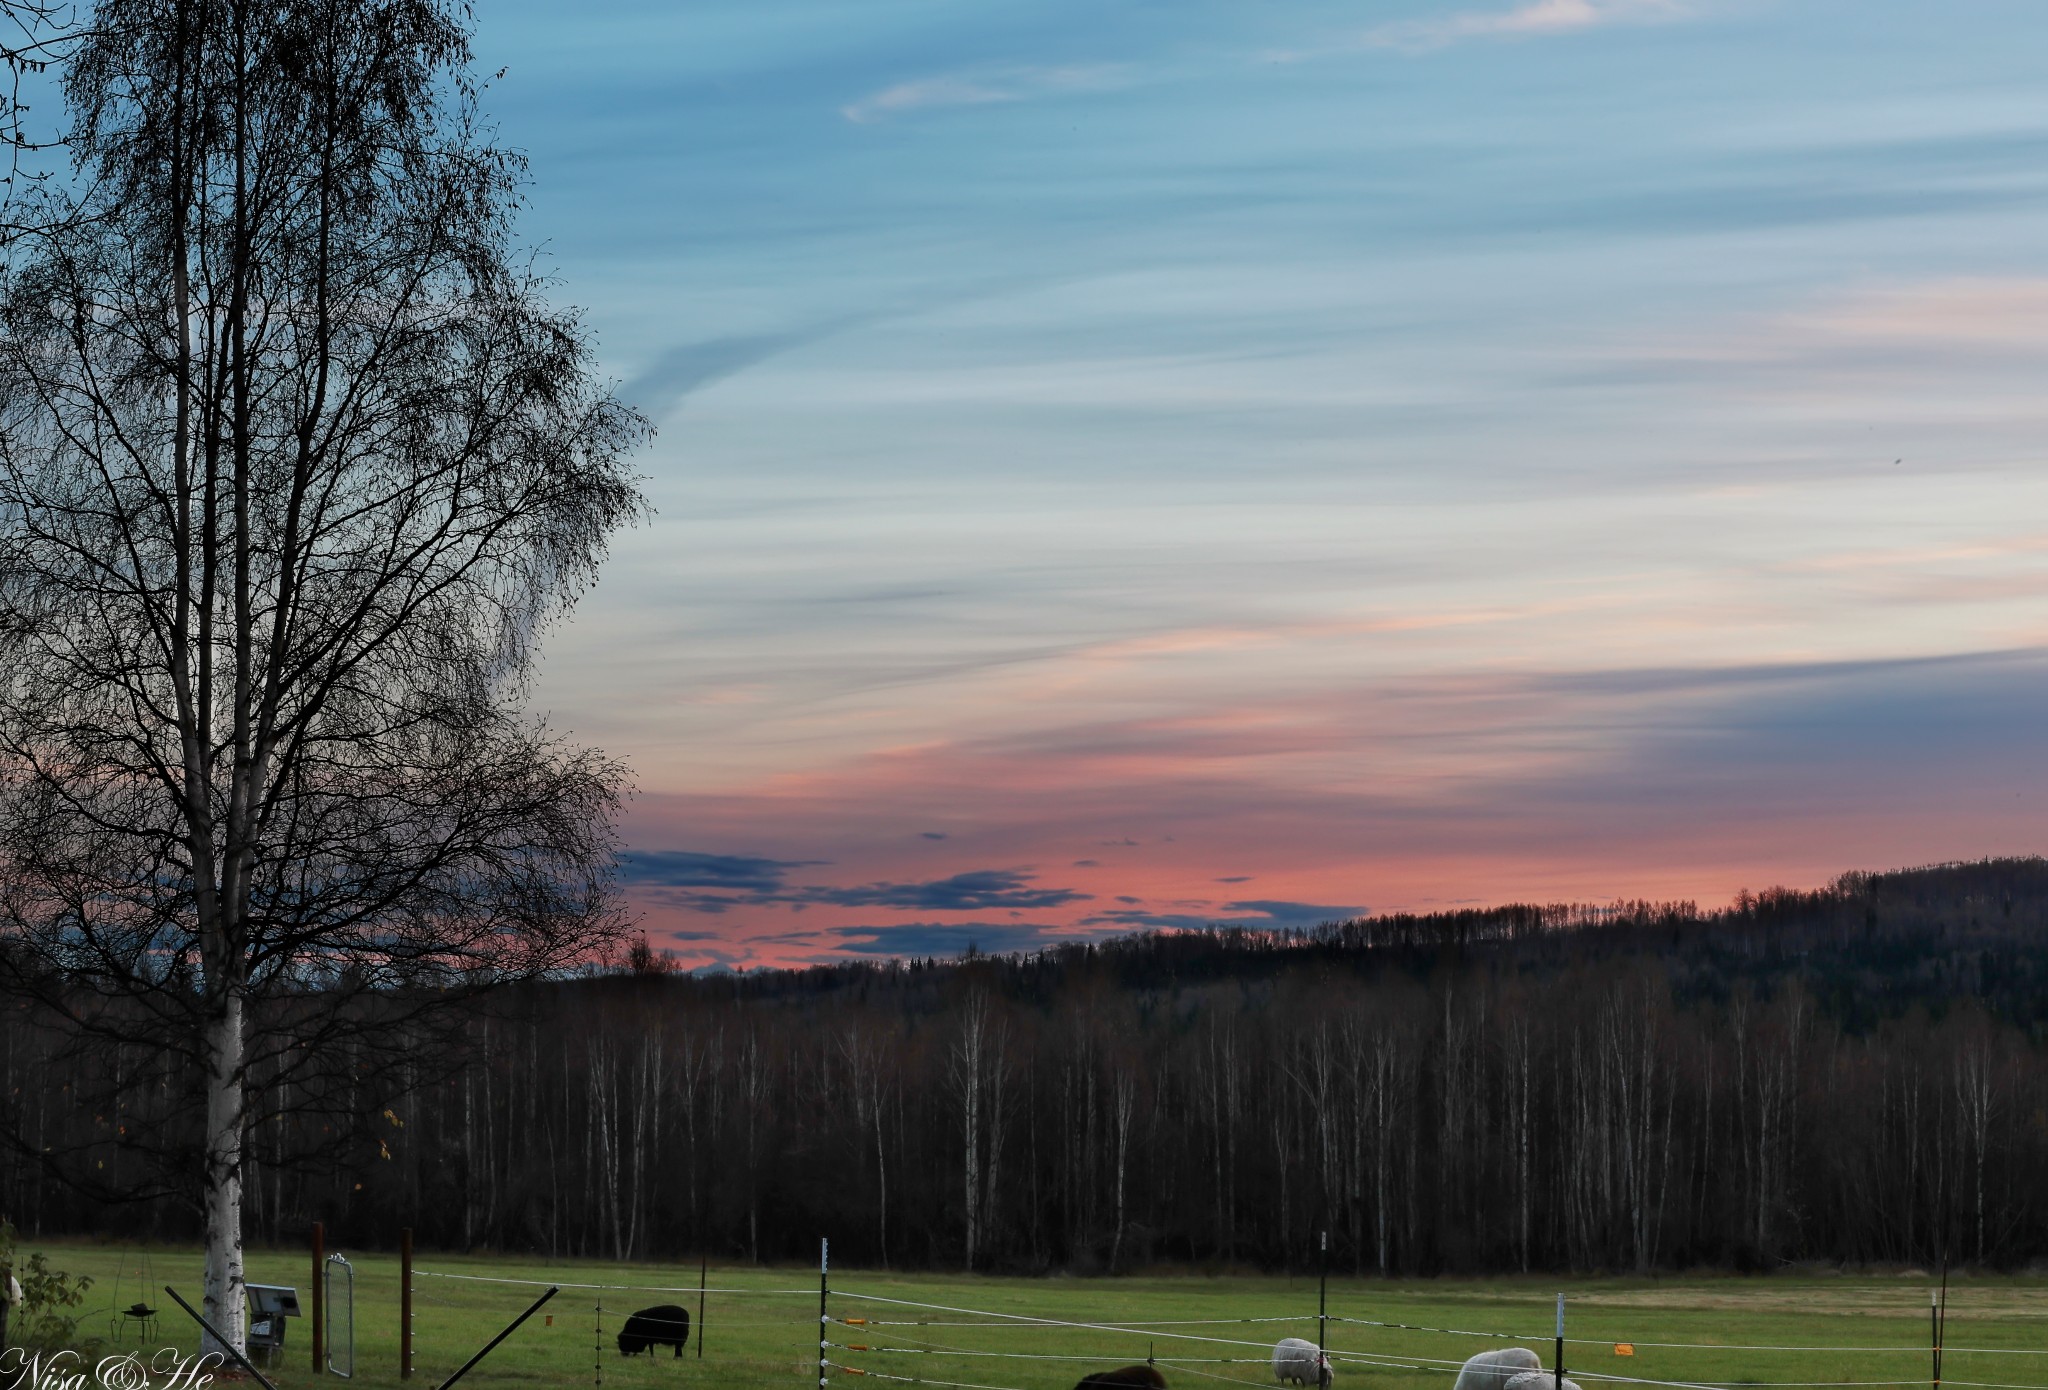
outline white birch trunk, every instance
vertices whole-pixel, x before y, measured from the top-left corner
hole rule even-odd
[[[985,1116],[986,1142],[986,1159],[982,1183],[981,1224],[984,1241],[995,1239],[999,1229],[1000,1172],[1004,1134],[1004,1093],[1007,1069],[1005,1062],[1006,1027],[999,1026],[995,1032],[988,1076],[989,1093]]]
[[[242,1233],[242,1185],[244,1102],[240,1074],[244,1045],[243,1001],[239,993],[229,989],[207,1031],[207,1095],[204,1208],[205,1262],[203,1310],[208,1321],[237,1352],[246,1352],[246,1304]],[[202,1337],[202,1351],[220,1350],[211,1337]]]
[[[1129,1136],[1135,1098],[1135,1079],[1129,1072],[1119,1069],[1114,1076],[1114,1111],[1116,1131],[1114,1198],[1114,1231],[1110,1260],[1110,1270],[1112,1274],[1118,1269],[1126,1221],[1126,1180],[1129,1152]]]
[[[1391,1084],[1393,1061],[1390,1042],[1385,1034],[1376,1036],[1371,1073],[1371,1093],[1375,1134],[1374,1157],[1374,1218],[1377,1268],[1383,1277],[1390,1272],[1391,1213],[1390,1208],[1390,1171],[1392,1135],[1389,1118],[1389,1088]]]
[[[1223,1153],[1224,1139],[1221,1120],[1220,1092],[1222,1084],[1221,1074],[1216,1062],[1216,1038],[1213,1025],[1208,1037],[1210,1071],[1207,1093],[1214,1174],[1214,1235],[1215,1249],[1227,1258],[1228,1245],[1224,1233],[1224,1170]]]
[[[1957,1089],[1966,1135],[1970,1144],[1974,1192],[1973,1215],[1975,1257],[1980,1264],[1985,1259],[1986,1239],[1985,1195],[1985,1167],[1990,1124],[1993,1112],[1991,1066],[1987,1050],[1980,1044],[1966,1055],[1958,1066]]]
[[[877,1081],[871,1111],[876,1155],[878,1214],[878,1249],[881,1265],[885,1270],[888,1266],[887,1242],[888,1220],[888,1190],[882,1101],[879,1083]]]
[[[981,1094],[985,1015],[981,1000],[977,997],[970,1005],[961,1040],[956,1049],[957,1078],[962,1088],[963,1117],[963,1172],[965,1232],[965,1267],[974,1268],[979,1237],[981,1173]]]

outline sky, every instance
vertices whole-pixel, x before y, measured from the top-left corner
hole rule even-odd
[[[2048,7],[1995,0],[1472,0],[1235,4],[1190,0],[584,0],[479,0],[477,54],[501,137],[532,160],[523,231],[597,335],[605,369],[660,428],[640,462],[656,517],[618,539],[600,583],[548,641],[533,704],[633,768],[623,878],[653,944],[696,968],[1023,948],[1138,929],[1224,922],[1295,926],[1372,911],[1643,897],[1723,904],[1739,889],[2048,846],[2048,80]]]

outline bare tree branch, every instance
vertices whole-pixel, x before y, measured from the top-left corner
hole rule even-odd
[[[648,428],[595,378],[587,333],[574,315],[554,309],[511,238],[523,164],[482,137],[469,82],[467,12],[443,0],[105,0],[73,44],[64,81],[76,178],[22,194],[23,228],[0,274],[0,987],[31,1003],[79,1047],[147,1053],[157,1081],[186,1098],[106,1140],[152,1175],[131,1191],[181,1191],[206,1214],[209,1315],[240,1337],[240,1196],[248,1135],[262,1125],[269,1164],[325,1153],[408,1068],[436,1008],[493,983],[556,972],[615,946],[622,926],[610,883],[622,767],[519,713],[535,640],[592,579],[610,534],[644,507],[624,459]],[[105,1181],[53,1149],[37,1159],[91,1187]],[[290,1095],[295,1125],[251,1098]],[[96,1073],[125,1086],[142,1063]]]

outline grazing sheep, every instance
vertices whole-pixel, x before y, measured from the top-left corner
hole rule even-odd
[[[1558,1390],[1558,1382],[1553,1372],[1540,1370],[1521,1372],[1508,1378],[1500,1390]],[[1563,1390],[1580,1390],[1578,1384],[1567,1377],[1562,1382]]]
[[[1077,1383],[1075,1390],[1166,1390],[1166,1380],[1162,1373],[1153,1365],[1139,1364],[1088,1374]]]
[[[1542,1364],[1537,1352],[1521,1347],[1509,1347],[1475,1354],[1463,1364],[1453,1390],[1505,1390],[1505,1381],[1523,1372],[1540,1370]]]
[[[616,1338],[621,1355],[631,1356],[659,1345],[672,1345],[675,1357],[680,1357],[689,1332],[689,1313],[685,1308],[675,1305],[660,1305],[630,1313]]]
[[[1277,1381],[1305,1386],[1314,1384],[1321,1390],[1329,1390],[1333,1375],[1330,1359],[1317,1345],[1302,1338],[1289,1337],[1281,1339],[1275,1346],[1272,1357],[1273,1373]],[[1533,1386],[1524,1390],[1536,1390]]]

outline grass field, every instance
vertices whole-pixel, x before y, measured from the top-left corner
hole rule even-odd
[[[1567,1373],[1593,1390],[1632,1390],[1602,1375],[1709,1385],[1922,1386],[1929,1384],[1928,1279],[1909,1277],[1694,1277],[1642,1280],[1330,1281],[1330,1336],[1340,1389],[1449,1390],[1454,1363],[1475,1351],[1517,1342],[1372,1326],[1368,1322],[1511,1334],[1550,1361],[1555,1292],[1569,1295]],[[1314,1278],[1178,1276],[1035,1280],[834,1270],[829,1308],[834,1319],[868,1317],[868,1325],[830,1324],[828,1340],[871,1350],[833,1349],[829,1359],[868,1377],[834,1369],[834,1390],[891,1390],[875,1373],[998,1390],[1067,1390],[1082,1374],[1156,1356],[1175,1390],[1226,1390],[1229,1380],[1271,1387],[1265,1349],[1281,1335],[1316,1336]],[[685,1356],[619,1357],[613,1338],[627,1311],[663,1301],[684,1302],[696,1320],[696,1267],[420,1255],[415,1282],[415,1388],[432,1390],[554,1281],[563,1291],[462,1381],[466,1388],[598,1385],[634,1390],[708,1382],[739,1389],[816,1385],[818,1293],[815,1270],[712,1269],[712,1292]],[[1944,1383],[1962,1390],[1988,1386],[2048,1387],[2048,1280],[1960,1279],[1951,1287]],[[398,1390],[398,1267],[395,1255],[354,1254],[357,1382],[371,1390]],[[144,1261],[134,1248],[60,1243],[46,1247],[55,1266],[94,1277],[81,1331],[112,1343],[108,1313],[145,1295]],[[148,1301],[163,1311],[157,1345],[196,1346],[195,1328],[160,1291],[168,1283],[197,1305],[202,1261],[190,1248],[148,1252]],[[270,1375],[282,1390],[311,1390],[309,1318],[290,1324],[286,1356]],[[250,1281],[309,1287],[309,1258],[300,1252],[251,1252]],[[1009,1314],[1079,1323],[1155,1323],[1137,1332],[1034,1325],[983,1316]],[[966,1315],[876,1301],[880,1298],[978,1311]]]

